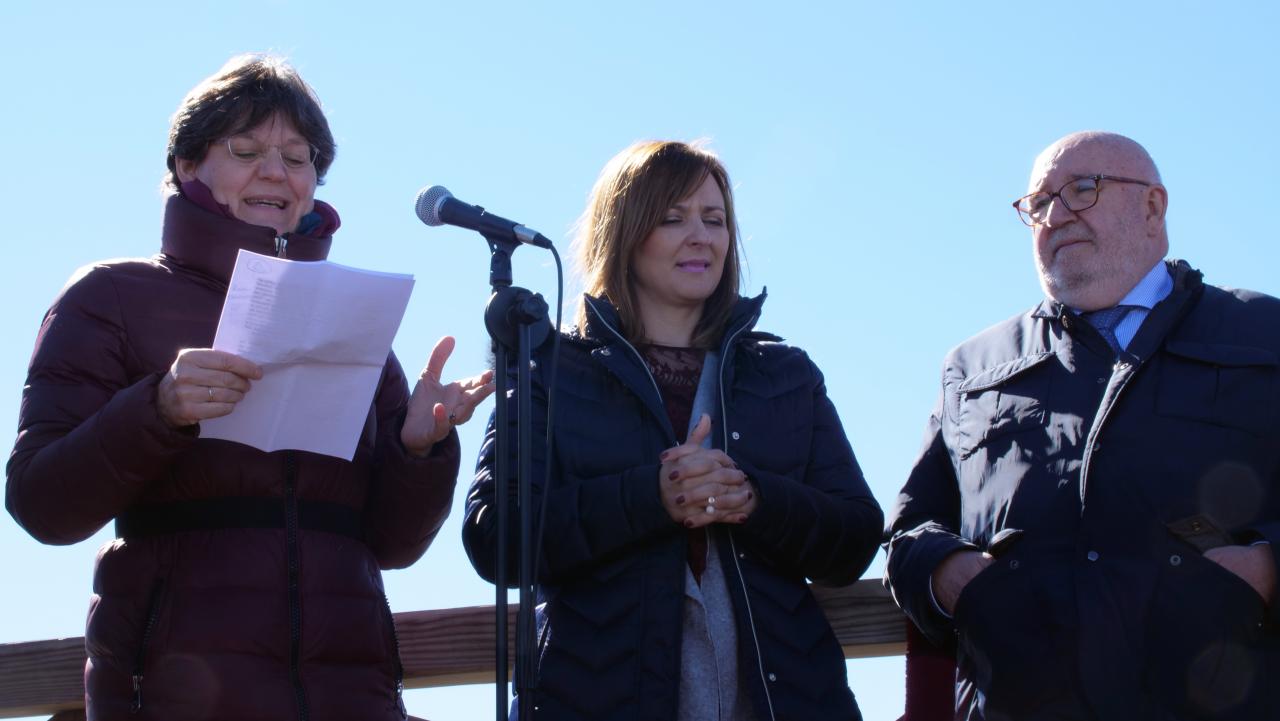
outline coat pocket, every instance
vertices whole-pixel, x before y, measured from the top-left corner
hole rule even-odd
[[[1273,646],[1264,629],[1265,602],[1247,582],[1205,557],[1186,544],[1171,542],[1169,555],[1151,603],[1147,627],[1147,685],[1183,718],[1241,719],[1264,718],[1267,714],[1255,715],[1256,705],[1265,701],[1270,683],[1266,646]]]
[[[1049,374],[1036,371],[1056,356],[1046,352],[1023,357],[991,367],[964,379],[955,386],[954,415],[955,421],[956,447],[962,460],[970,457],[980,448],[993,446],[1001,439],[1016,433],[1043,427],[1048,419],[1045,407],[1049,392]]]
[[[1277,391],[1280,386],[1280,358],[1271,351],[1257,347],[1224,345],[1185,341],[1168,341],[1160,371],[1160,391],[1157,395],[1156,411],[1163,415],[1189,419],[1220,426],[1245,430],[1260,435],[1270,434],[1280,421],[1280,405]]]
[[[1070,642],[1073,631],[1060,623],[1063,613],[1057,607],[1061,600],[1055,598],[1054,581],[1062,572],[1050,566],[1039,568],[1033,559],[1020,557],[1019,547],[1015,546],[970,581],[957,600],[953,622],[958,632],[957,664],[961,679],[972,683],[987,698],[1009,714],[1022,714],[1037,708],[1060,687],[1062,679],[1071,677],[1072,672],[1068,665],[1073,657]]]

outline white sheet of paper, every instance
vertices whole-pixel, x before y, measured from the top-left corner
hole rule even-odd
[[[212,348],[240,355],[262,366],[264,374],[228,416],[201,421],[201,436],[245,443],[266,451],[296,449],[351,459],[368,416],[376,387],[415,282],[410,275],[360,270],[325,261],[305,262],[281,259],[240,250]]]

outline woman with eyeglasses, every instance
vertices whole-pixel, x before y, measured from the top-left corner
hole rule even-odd
[[[114,519],[117,537],[99,551],[87,626],[86,705],[89,719],[335,719],[403,719],[400,659],[379,570],[409,566],[423,554],[449,511],[459,459],[457,426],[492,389],[487,374],[445,385],[439,377],[454,341],[442,339],[412,391],[394,354],[387,359],[352,461],[300,451],[264,452],[238,443],[200,438],[200,420],[228,415],[263,372],[247,359],[210,348],[239,249],[301,261],[326,258],[340,217],[313,194],[334,159],[335,144],[317,98],[293,68],[273,56],[241,56],[196,86],[180,104],[169,133],[166,201],[160,253],[150,258],[106,261],[81,268],[56,298],[39,332],[23,395],[18,437],[8,465],[7,507],[19,523],[42,543],[67,544],[85,540]]]
[[[587,282],[575,329],[561,338],[554,402],[554,443],[548,477],[544,477],[543,444],[534,442],[533,498],[547,507],[540,533],[537,674],[532,705],[535,720],[848,720],[861,718],[847,682],[843,652],[805,580],[844,585],[860,577],[876,551],[884,518],[869,490],[816,367],[804,352],[755,327],[765,297],[740,298],[738,237],[731,184],[721,161],[699,146],[676,142],[643,142],[625,149],[608,163],[595,184],[583,222],[578,258]],[[472,563],[483,577],[495,576],[494,429],[491,421],[468,500],[463,539]],[[543,344],[535,371],[535,439],[545,418],[550,344]],[[516,579],[514,544],[508,578]]]

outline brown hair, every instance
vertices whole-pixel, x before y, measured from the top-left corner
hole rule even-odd
[[[604,167],[593,188],[578,238],[578,263],[585,280],[585,293],[606,299],[618,309],[623,336],[632,343],[646,338],[637,307],[632,261],[638,249],[660,223],[666,211],[696,191],[708,176],[714,178],[724,197],[729,243],[720,282],[704,303],[703,312],[693,334],[693,346],[710,347],[719,341],[739,293],[740,283],[738,231],[728,173],[717,157],[700,145],[673,141],[648,141],[636,143],[614,156]],[[587,310],[584,302],[578,309],[577,327],[585,327]]]
[[[165,182],[175,190],[180,186],[175,164],[178,158],[199,162],[203,160],[211,144],[221,138],[249,130],[278,113],[288,120],[317,151],[315,167],[319,185],[335,157],[336,145],[316,94],[302,79],[295,69],[281,58],[262,54],[247,54],[231,58],[219,71],[202,81],[186,95],[172,118],[167,151],[168,174]]]

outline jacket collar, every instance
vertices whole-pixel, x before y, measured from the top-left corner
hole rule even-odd
[[[621,334],[620,318],[615,307],[607,300],[584,293],[583,300],[589,310],[585,327],[574,329],[571,334],[574,337],[598,343],[625,341]],[[736,337],[740,338],[750,333],[759,317],[763,303],[767,297],[767,288],[755,297],[739,297],[730,314],[726,327],[725,338]]]
[[[726,333],[722,343],[731,338],[742,337],[751,334],[761,314],[763,304],[767,297],[767,288],[762,288],[761,294],[751,298],[740,297],[732,310],[726,326]]]
[[[1151,310],[1121,356],[1124,361],[1142,363],[1155,352],[1169,333],[1194,306],[1204,288],[1201,272],[1192,268],[1186,261],[1167,259],[1166,265],[1173,279],[1173,290]],[[1073,311],[1062,303],[1046,299],[1032,311],[1031,317],[1061,324],[1071,334],[1081,333],[1080,327],[1088,327],[1085,332],[1101,350],[1103,339],[1088,323],[1072,324]]]
[[[583,300],[588,309],[585,328],[573,330],[568,338],[594,346],[590,351],[590,355],[638,397],[658,424],[663,428],[669,442],[673,444],[679,442],[665,409],[660,392],[639,351],[621,335],[619,315],[612,304],[599,298],[584,294]],[[721,393],[730,382],[733,350],[743,338],[762,336],[751,332],[767,293],[763,292],[755,298],[739,298],[731,312],[724,336],[720,342]]]
[[[167,198],[165,206],[161,254],[176,264],[209,275],[224,283],[229,281],[240,249],[271,256],[276,256],[276,232],[271,228],[254,225],[216,214],[199,206],[177,192]],[[332,243],[332,234],[317,237],[296,233],[288,233],[283,236],[287,242],[286,257],[291,260],[313,261],[326,259]],[[326,213],[336,214],[326,205]]]

